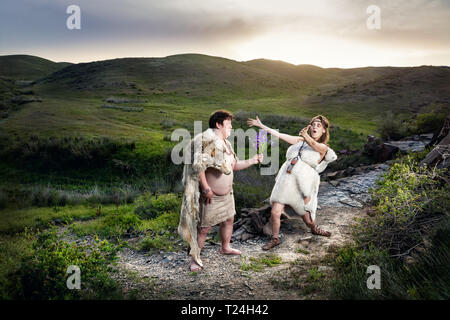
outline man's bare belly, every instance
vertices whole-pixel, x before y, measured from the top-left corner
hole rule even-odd
[[[233,172],[229,175],[222,174],[219,170],[212,168],[208,168],[205,172],[205,176],[208,183],[208,184],[213,192],[218,195],[223,195],[227,194],[232,190],[233,178]]]

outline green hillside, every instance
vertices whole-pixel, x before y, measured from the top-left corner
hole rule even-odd
[[[37,87],[45,91],[57,89],[62,90],[69,89],[75,92],[91,93],[114,92],[112,93],[147,94],[154,95],[171,93],[183,96],[210,96],[219,93],[232,93],[267,95],[301,89],[297,81],[256,68],[249,67],[233,60],[196,54],[186,54],[184,55],[176,55],[163,58],[126,58],[76,64],[53,73],[38,81]]]
[[[413,68],[390,68],[381,72],[376,78],[366,81],[353,81],[333,90],[323,91],[320,97],[316,96],[309,100],[319,105],[324,104],[334,104],[347,103],[354,104],[368,102],[374,105],[388,105],[389,110],[407,113],[417,113],[421,111],[431,104],[449,105],[450,97],[450,67],[421,66]]]
[[[16,80],[36,80],[52,73],[71,64],[72,63],[62,62],[58,63],[39,57],[28,55],[6,55],[4,56],[0,56],[0,77],[10,78]]]
[[[160,139],[176,127],[191,127],[194,120],[207,120],[209,113],[218,108],[226,108],[232,111],[242,110],[261,114],[283,114],[289,116],[310,117],[319,113],[327,115],[332,123],[364,134],[373,133],[375,128],[374,120],[387,110],[406,113],[417,112],[417,96],[411,93],[425,92],[427,99],[420,102],[445,104],[448,100],[448,78],[450,73],[448,67],[422,67],[412,68],[374,67],[348,69],[324,68],[307,65],[297,66],[280,61],[260,60],[241,62],[223,58],[196,54],[184,54],[158,58],[126,58],[75,64],[62,68],[57,64],[41,58],[24,56],[3,56],[0,61],[10,60],[10,65],[16,65],[24,78],[33,79],[37,69],[44,71],[43,65],[47,66],[47,74],[28,87],[14,87],[11,81],[6,79],[0,83],[4,108],[8,110],[4,117],[0,134],[23,136],[31,133],[46,136],[62,135],[107,136],[147,139],[151,136]],[[39,97],[43,102],[33,102],[12,107],[8,101],[25,91]],[[124,103],[115,109],[103,108],[105,99],[112,96],[133,99],[139,103]],[[143,112],[123,112],[127,109],[137,108]],[[48,73],[50,66],[60,68],[52,73]],[[34,60],[37,66],[30,66]]]

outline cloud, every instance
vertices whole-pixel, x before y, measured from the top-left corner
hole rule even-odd
[[[407,50],[426,51],[424,57],[434,53],[444,57],[450,52],[450,24],[449,19],[450,5],[448,1],[404,0],[364,0],[360,1],[342,0],[319,0],[315,1],[281,0],[274,1],[242,0],[174,0],[160,1],[138,0],[129,1],[119,0],[96,1],[79,0],[75,3],[81,7],[82,30],[70,30],[66,28],[67,8],[74,0],[23,0],[19,2],[14,0],[2,0],[0,4],[0,54],[37,50],[54,51],[76,58],[71,52],[94,49],[96,55],[112,56],[131,53],[135,47],[135,55],[145,56],[156,53],[168,55],[193,50],[223,56],[230,54],[237,48],[256,39],[273,38],[276,34],[285,39],[292,35],[292,42],[299,38],[315,38],[317,43],[331,39],[338,45],[340,41],[347,44],[353,42],[358,46],[388,50]],[[373,4],[381,8],[381,30],[369,30],[366,25],[367,17],[366,8]],[[264,51],[259,55],[264,58]]]

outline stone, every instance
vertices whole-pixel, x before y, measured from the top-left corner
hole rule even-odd
[[[319,272],[324,272],[333,271],[333,268],[328,266],[319,266],[318,269]]]
[[[384,143],[380,145],[378,145],[375,149],[375,155],[374,153],[375,159],[379,162],[384,162],[388,160],[390,160],[394,158],[396,153],[400,150],[398,147],[392,144],[388,143]]]
[[[304,240],[300,242],[301,245],[306,248],[308,247],[310,243],[309,242],[309,241]]]

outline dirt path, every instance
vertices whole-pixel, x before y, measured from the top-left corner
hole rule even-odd
[[[301,277],[307,278],[313,261],[321,272],[330,275],[333,271],[331,267],[321,262],[329,250],[330,246],[337,247],[341,246],[350,239],[350,225],[355,217],[365,214],[365,209],[346,207],[323,207],[317,214],[317,222],[323,229],[333,232],[330,238],[313,235],[303,222],[298,220],[290,220],[282,223],[281,230],[282,244],[268,252],[261,249],[267,238],[260,237],[243,242],[232,243],[233,247],[242,251],[242,256],[225,256],[218,253],[220,247],[219,243],[214,243],[211,237],[206,243],[201,255],[205,268],[200,272],[194,273],[189,270],[189,258],[186,252],[161,253],[152,255],[137,252],[126,248],[119,253],[118,273],[114,277],[130,290],[136,290],[136,299],[170,299],[185,300],[218,299],[222,300],[231,299],[287,299],[324,298],[316,295],[303,295],[297,290],[282,288],[284,282],[294,268]],[[250,257],[261,258],[269,253],[275,254],[282,258],[282,263],[271,267],[265,266],[262,271],[242,271],[242,265],[250,262]]]

